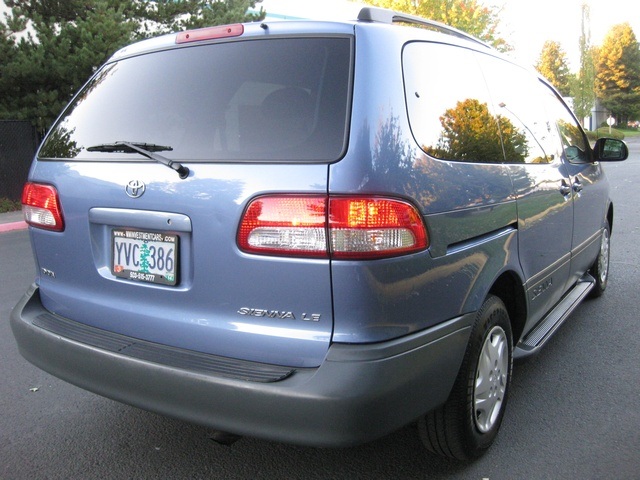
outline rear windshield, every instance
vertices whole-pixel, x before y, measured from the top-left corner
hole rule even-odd
[[[177,48],[124,59],[104,66],[77,97],[54,127],[39,152],[39,158],[90,160],[103,160],[139,158],[137,153],[114,153],[98,147],[122,141],[160,146],[154,150],[171,159],[193,161],[330,161],[340,159],[345,148],[351,72],[351,40],[347,38],[288,38],[282,39],[253,40]]]

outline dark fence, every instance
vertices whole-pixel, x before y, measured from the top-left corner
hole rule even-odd
[[[29,168],[37,147],[37,135],[35,130],[28,121],[0,121],[0,198],[7,198],[18,201],[21,197],[22,187],[27,179]]]

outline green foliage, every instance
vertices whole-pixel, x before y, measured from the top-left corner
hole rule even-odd
[[[120,48],[136,40],[172,31],[244,21],[260,20],[266,13],[247,14],[248,7],[255,7],[256,0],[163,0],[143,2],[136,0],[5,0],[6,5],[12,9],[5,22],[0,21],[0,119],[30,120],[42,134],[48,129],[62,109],[98,67]],[[34,31],[18,42],[12,34],[25,28],[28,22]]]
[[[582,13],[581,34],[579,43],[580,53],[580,65],[578,73],[574,77],[571,83],[571,95],[574,101],[574,111],[578,119],[582,119],[590,115],[595,103],[595,68],[594,51],[590,45],[590,41],[589,18],[590,14],[588,5],[582,4]]]
[[[601,47],[598,52],[596,63],[596,95],[601,101],[603,106],[612,112],[617,119],[618,123],[625,123],[630,119],[637,119],[640,115],[640,53],[638,41],[631,27],[627,22],[613,27],[606,36]]]
[[[566,54],[559,43],[554,41],[546,41],[543,47],[538,61],[535,67],[540,74],[548,80],[559,92],[563,96],[570,96],[570,85],[572,80],[572,76],[569,71]]]
[[[611,127],[611,133],[609,133],[609,126],[603,126],[592,132],[586,132],[590,140],[596,140],[599,138],[603,138],[605,137],[618,139],[623,140],[626,136],[624,131]]]
[[[425,147],[425,152],[434,157],[462,161],[500,163],[505,156],[511,163],[524,163],[528,152],[526,136],[515,127],[508,118],[500,115],[492,116],[487,105],[475,99],[467,99],[457,103],[456,108],[448,109],[440,119],[443,129],[442,135],[436,148]]]
[[[55,19],[55,21],[72,21],[77,18],[82,17],[85,11],[91,8],[93,2],[78,0],[6,0],[4,4],[13,9],[14,14],[25,16],[27,18],[31,18],[35,15],[45,19]]]
[[[241,22],[250,22],[264,19],[265,15],[264,10],[257,14],[248,14],[247,9],[255,7],[256,0],[157,0],[153,2],[143,2],[138,6],[136,14],[142,26],[141,32],[147,37],[150,33],[155,35],[161,33]],[[130,0],[125,3],[132,3]]]
[[[1,197],[0,198],[0,213],[3,213],[17,211],[21,209],[21,204],[20,202],[11,200],[7,198]]]
[[[123,8],[116,9],[109,6],[107,1],[98,0],[71,23],[60,16],[45,18],[37,10],[29,11],[34,33],[18,44],[12,61],[4,62],[0,84],[0,115],[4,118],[29,120],[42,132],[46,130],[64,106],[98,66],[116,50],[130,41],[137,27],[135,23],[126,17]],[[27,13],[27,9],[23,6],[13,12]],[[42,13],[52,13],[47,9],[42,9]],[[65,7],[62,13],[69,15]]]
[[[512,49],[506,41],[498,36],[497,31],[499,22],[498,11],[497,7],[487,7],[477,0],[364,0],[369,4],[419,16],[446,24],[468,33],[480,39],[502,51],[508,51]]]

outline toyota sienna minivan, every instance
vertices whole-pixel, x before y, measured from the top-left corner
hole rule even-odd
[[[475,458],[489,447],[500,428],[507,402],[514,358],[535,354],[584,298],[602,295],[607,285],[614,210],[601,162],[625,160],[629,153],[623,141],[600,138],[592,147],[579,123],[551,85],[476,39],[445,25],[381,9],[364,8],[354,22],[294,21],[228,25],[161,36],[123,48],[93,75],[62,113],[37,152],[21,199],[37,265],[36,280],[12,312],[11,323],[21,354],[34,365],[77,386],[121,402],[233,434],[313,446],[347,446],[374,440],[414,421],[428,451],[460,459]]]

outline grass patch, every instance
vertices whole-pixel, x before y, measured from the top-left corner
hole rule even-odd
[[[611,133],[609,133],[609,127],[601,127],[594,131],[588,131],[586,132],[589,139],[593,141],[603,137],[614,138],[622,140],[626,138],[635,137],[640,136],[640,130],[634,129],[629,129],[611,128]]]
[[[5,198],[0,198],[0,213],[3,213],[16,211],[21,209],[21,202],[15,201]]]
[[[620,131],[624,133],[625,137],[639,137],[640,135],[640,130],[636,129],[621,129]]]
[[[611,133],[609,133],[609,127],[601,127],[594,131],[586,131],[589,140],[594,141],[598,139],[603,137],[612,138],[623,140],[625,137],[625,133],[621,130],[614,128],[611,129]]]

